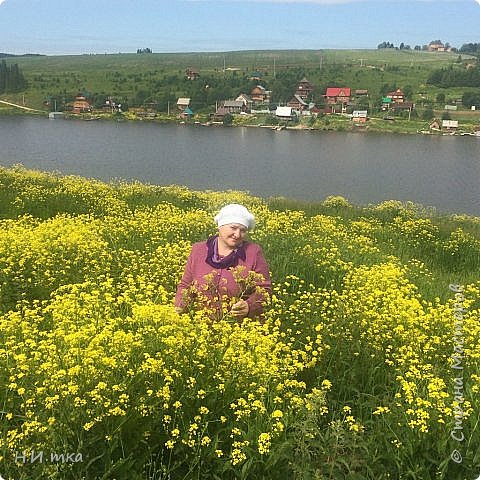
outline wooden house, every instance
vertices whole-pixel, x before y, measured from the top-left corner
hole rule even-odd
[[[92,111],[92,107],[90,103],[88,101],[85,96],[81,95],[77,95],[73,103],[72,110],[73,113],[85,113],[90,112]]]
[[[188,67],[185,71],[186,78],[189,80],[197,80],[200,76],[200,74],[197,69],[196,69],[192,67]]]
[[[310,114],[314,116],[318,116],[319,114],[324,113],[324,109],[322,109],[314,105],[311,109],[310,107]]]
[[[296,96],[298,96],[304,100],[308,98],[311,93],[313,92],[314,88],[313,84],[308,80],[304,77],[298,84],[295,93]]]
[[[396,111],[405,110],[403,111],[408,110],[413,111],[415,108],[415,103],[411,102],[401,102],[399,103],[395,103],[391,105],[392,110],[398,110]]]
[[[255,86],[250,93],[250,99],[251,97],[253,103],[269,103],[270,99],[271,92],[266,90],[265,87],[264,87],[260,85]]]
[[[446,119],[442,120],[442,131],[448,132],[450,133],[454,133],[457,131],[458,127],[458,120],[449,120]]]
[[[254,71],[248,78],[250,79],[248,80],[258,81],[262,80],[263,76],[263,74],[262,73],[258,71]]]
[[[368,97],[368,90],[366,89],[356,89],[354,92],[355,96],[358,97]]]
[[[193,111],[189,108],[191,107],[187,107],[180,113],[180,117],[182,118],[189,119],[193,117]]]
[[[190,98],[186,98],[180,97],[182,98],[178,98],[177,103],[177,108],[182,112],[188,107],[190,106]]]
[[[250,112],[253,104],[253,102],[250,96],[246,94],[242,93],[236,98],[234,99],[237,101],[241,101],[244,105],[244,110],[242,111],[249,112]]]
[[[287,103],[287,106],[290,107],[294,110],[299,112],[303,112],[304,110],[308,109],[309,104],[305,102],[303,98],[299,95],[295,94],[293,98]]]
[[[221,105],[224,109],[226,113],[234,114],[238,114],[243,111],[245,111],[245,106],[243,101],[239,100],[226,100]]]
[[[333,105],[337,104],[346,105],[350,100],[351,92],[351,88],[337,87],[328,87],[326,90],[325,98],[328,105]]]
[[[389,98],[391,99],[391,103],[396,104],[405,102],[405,96],[403,92],[399,87],[395,91],[389,92],[385,95],[385,98]]]

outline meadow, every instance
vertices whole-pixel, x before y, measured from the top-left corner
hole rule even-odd
[[[172,479],[280,479],[471,480],[480,474],[480,438],[478,397],[480,386],[480,218],[463,215],[446,216],[412,203],[393,200],[358,208],[343,197],[329,197],[320,203],[306,203],[280,198],[261,199],[240,191],[195,191],[179,186],[159,186],[136,183],[103,183],[98,180],[33,171],[18,166],[0,169],[0,474],[5,480],[60,479]],[[261,245],[270,267],[274,288],[262,321],[246,319],[239,324],[226,313],[214,324],[204,310],[194,310],[179,316],[171,303],[191,245],[216,231],[212,218],[221,206],[233,202],[243,203],[256,215],[258,227],[249,236]]]

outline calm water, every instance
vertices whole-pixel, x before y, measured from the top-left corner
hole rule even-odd
[[[53,120],[23,117],[0,117],[0,165],[7,166],[20,163],[27,167],[108,180],[113,178],[134,179],[154,184],[181,184],[197,189],[241,189],[263,197],[279,195],[306,200],[321,200],[331,194],[342,195],[357,204],[377,203],[387,199],[409,200],[435,207],[440,211],[463,212],[480,216],[480,139],[472,137],[427,136],[325,132],[272,131],[268,129],[167,126],[135,122],[120,123],[99,121]]]

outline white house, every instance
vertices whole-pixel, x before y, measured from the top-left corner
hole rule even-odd
[[[278,118],[283,119],[289,120],[292,119],[293,115],[292,111],[292,107],[281,106],[277,106],[275,113],[275,114]]]
[[[178,110],[184,111],[190,104],[190,98],[184,98],[180,97],[182,98],[178,98],[177,103],[177,107],[180,109]]]
[[[452,132],[457,130],[458,126],[458,120],[449,120],[445,119],[443,120],[442,121],[442,130],[446,130]]]
[[[365,123],[367,120],[367,110],[354,110],[352,114],[352,118],[355,123]]]

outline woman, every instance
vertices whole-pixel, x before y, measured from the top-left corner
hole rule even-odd
[[[206,303],[215,310],[218,318],[222,311],[222,304],[228,299],[236,299],[230,310],[231,314],[239,319],[246,317],[252,318],[261,314],[267,294],[271,294],[271,283],[268,267],[260,247],[256,244],[246,240],[247,232],[256,226],[254,216],[244,206],[237,204],[230,204],[223,207],[215,217],[218,228],[218,234],[211,237],[206,241],[193,244],[183,276],[178,286],[175,301],[176,310],[180,313],[184,312],[195,299],[203,298],[202,303]]]

